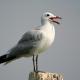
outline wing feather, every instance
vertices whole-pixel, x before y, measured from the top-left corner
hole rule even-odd
[[[19,57],[25,55],[25,54],[29,56],[30,54],[33,54],[31,53],[32,51],[31,50],[35,51],[35,50],[38,46],[41,40],[42,40],[42,37],[44,37],[42,36],[42,33],[39,32],[39,31],[30,31],[25,33],[26,33],[22,36],[22,38],[19,40],[18,44],[10,50],[10,55],[9,56],[16,56],[16,57]],[[29,54],[29,55],[28,54]]]

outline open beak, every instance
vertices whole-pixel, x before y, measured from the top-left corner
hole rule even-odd
[[[53,22],[59,24],[61,23],[57,20],[61,19],[62,19],[62,18],[58,16],[56,16],[48,18]]]

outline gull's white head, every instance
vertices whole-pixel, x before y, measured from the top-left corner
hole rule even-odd
[[[59,24],[60,24],[58,20],[62,18],[58,16],[56,16],[53,14],[49,12],[47,12],[43,13],[43,15],[41,17],[41,23],[44,24],[48,22],[52,24],[56,23]]]

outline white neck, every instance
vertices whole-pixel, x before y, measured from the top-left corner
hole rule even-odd
[[[44,21],[46,22],[42,24],[42,29],[44,29],[48,31],[52,31],[55,32],[55,29],[53,24],[47,21]]]
[[[48,22],[44,23],[46,24],[42,24],[41,28],[43,32],[46,37],[46,38],[48,41],[48,46],[50,46],[54,40],[55,36],[55,30],[54,25]]]

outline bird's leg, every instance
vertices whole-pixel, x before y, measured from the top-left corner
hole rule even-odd
[[[38,72],[38,54],[36,57],[36,72]]]
[[[34,73],[36,71],[35,66],[35,57],[33,53],[33,57],[32,61],[33,59],[33,63]]]

